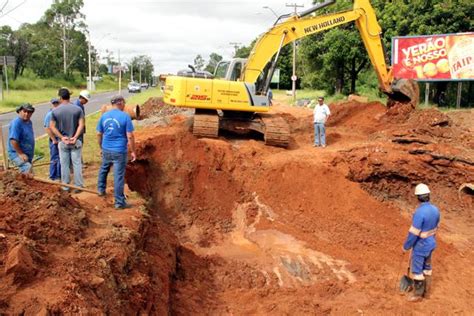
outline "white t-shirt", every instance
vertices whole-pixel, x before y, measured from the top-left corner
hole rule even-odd
[[[327,119],[327,118],[330,114],[330,112],[329,107],[325,104],[321,105],[317,104],[316,105],[313,111],[314,121],[314,123],[325,123]]]

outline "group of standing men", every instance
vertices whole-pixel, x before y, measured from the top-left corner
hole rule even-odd
[[[66,184],[70,184],[71,165],[74,178],[74,185],[80,188],[84,187],[83,175],[82,171],[83,167],[82,149],[84,144],[85,124],[85,106],[91,97],[87,90],[80,91],[79,97],[74,103],[70,102],[71,93],[67,88],[61,88],[58,92],[59,99],[55,98],[51,100],[52,108],[46,115],[44,119],[45,130],[49,137],[50,163],[49,178]],[[101,149],[102,162],[98,178],[98,189],[99,195],[104,196],[106,192],[106,179],[111,167],[114,167],[114,188],[115,208],[122,209],[130,206],[126,201],[124,193],[125,172],[127,161],[128,146],[130,146],[132,162],[136,159],[134,137],[133,133],[134,129],[129,115],[123,112],[125,105],[125,99],[121,96],[116,96],[111,99],[112,109],[101,116],[96,129],[99,145]],[[32,173],[35,140],[31,117],[36,109],[31,104],[25,103],[17,108],[18,117],[10,123],[8,141],[8,155],[13,164],[23,173],[27,174]],[[69,191],[69,187],[63,187],[64,191]],[[81,192],[77,188],[74,193]]]

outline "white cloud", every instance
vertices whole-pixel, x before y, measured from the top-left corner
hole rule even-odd
[[[134,56],[143,54],[151,57],[158,73],[174,73],[192,63],[199,53],[206,60],[211,52],[215,52],[229,59],[235,49],[228,43],[237,42],[247,46],[256,37],[270,28],[275,20],[274,14],[262,6],[268,6],[278,14],[290,13],[293,9],[285,6],[288,0],[211,0],[207,1],[177,0],[85,0],[83,11],[92,36],[92,43],[98,50],[103,52],[107,49],[113,52],[116,58],[120,49],[121,59],[125,62]],[[17,29],[22,22],[35,23],[51,5],[52,0],[29,0],[4,17],[0,17],[0,25],[8,24]],[[3,13],[13,8],[25,0],[10,0]],[[312,6],[312,0],[295,1],[305,6],[303,10]],[[7,0],[0,0],[1,6]]]

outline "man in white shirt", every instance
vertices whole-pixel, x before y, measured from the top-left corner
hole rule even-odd
[[[322,147],[326,147],[325,130],[325,124],[330,114],[329,108],[324,102],[324,98],[319,96],[318,100],[318,104],[316,104],[313,111],[314,121],[314,135],[315,137],[313,146],[316,147],[320,146]]]

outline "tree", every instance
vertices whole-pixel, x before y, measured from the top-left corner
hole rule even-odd
[[[201,55],[199,53],[194,60],[194,68],[197,70],[202,70],[202,69],[204,66],[205,62]]]
[[[141,82],[148,82],[148,83],[152,82],[153,72],[154,72],[154,68],[151,57],[145,55],[141,55],[133,58],[129,64],[129,68],[132,73],[132,77],[136,80],[137,79]]]
[[[54,0],[54,1],[50,8],[46,11],[43,19],[51,28],[60,30],[60,38],[62,43],[63,53],[63,71],[66,75],[69,69],[74,63],[81,62],[75,59],[83,58],[83,49],[80,49],[85,43],[84,38],[78,34],[86,30],[86,26],[84,22],[84,16],[80,11],[83,6],[83,0]],[[83,45],[82,45],[77,41],[82,41]]]
[[[209,57],[209,61],[204,70],[210,72],[210,73],[214,73],[216,67],[219,62],[222,61],[223,57],[222,56],[217,54],[218,53],[211,53]]]

